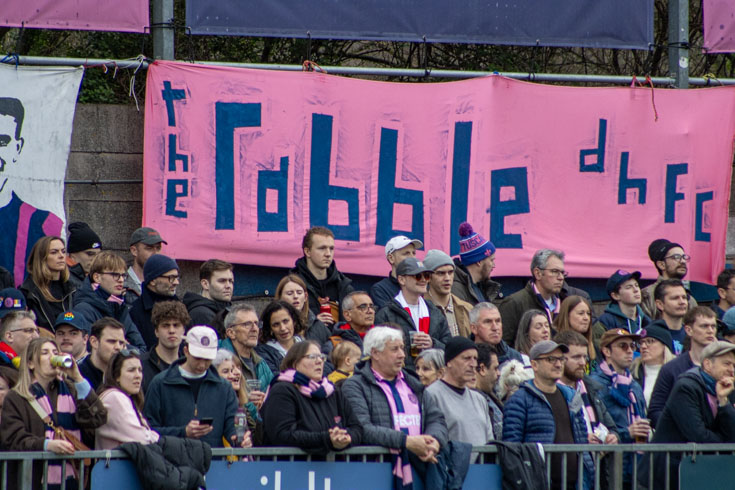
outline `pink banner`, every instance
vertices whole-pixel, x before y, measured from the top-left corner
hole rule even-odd
[[[704,40],[704,49],[708,52],[712,53],[735,52],[735,1],[731,0],[703,0],[703,18]]]
[[[300,243],[306,229],[314,225],[329,225],[337,237],[336,261],[341,271],[381,276],[385,271],[384,243],[393,235],[404,234],[424,240],[426,250],[437,247],[455,255],[458,251],[457,227],[465,220],[497,246],[496,276],[528,276],[530,258],[538,248],[559,248],[567,253],[567,270],[575,277],[607,277],[617,268],[641,270],[647,278],[656,276],[646,250],[652,239],[665,238],[681,243],[692,258],[689,279],[711,282],[724,265],[735,117],[735,87],[690,90],[638,88],[573,88],[519,82],[497,76],[447,83],[383,83],[312,73],[291,73],[157,62],[149,68],[145,117],[144,222],[170,238],[168,249],[176,258],[202,260],[215,257],[238,263],[288,267],[302,254]]]
[[[0,10],[0,26],[55,29],[88,30],[132,32],[144,33],[149,24],[149,0],[3,0],[3,4]]]

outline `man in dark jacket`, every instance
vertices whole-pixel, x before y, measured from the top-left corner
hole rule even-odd
[[[371,358],[349,378],[342,385],[343,394],[363,427],[363,444],[408,451],[409,460],[419,473],[425,463],[435,463],[437,454],[447,443],[447,429],[444,416],[438,407],[425,404],[423,396],[424,386],[401,367],[405,356],[402,333],[388,327],[375,327],[365,336],[363,352]]]
[[[515,349],[511,347],[502,339],[503,333],[503,326],[501,316],[497,306],[488,302],[481,302],[474,306],[470,313],[470,328],[474,338],[475,342],[488,344],[492,346],[497,354],[499,365],[511,360],[516,360],[524,364],[523,356]]]
[[[658,317],[658,311],[655,299],[655,289],[660,282],[667,279],[680,279],[687,293],[689,309],[693,308],[698,305],[696,301],[689,291],[689,281],[683,280],[689,270],[687,265],[691,258],[678,243],[671,242],[666,239],[657,239],[650,244],[648,250],[648,254],[655,267],[659,274],[656,282],[645,287],[642,291],[642,301],[641,306],[644,312],[649,318],[654,319]]]
[[[406,258],[416,256],[416,250],[423,247],[423,243],[419,240],[400,235],[392,238],[388,241],[385,247],[386,258],[391,267],[391,271],[387,277],[381,280],[370,288],[370,294],[377,308],[381,308],[393,300],[400,290],[400,286],[396,277],[396,267]]]
[[[641,301],[641,292],[639,282],[642,274],[638,271],[630,272],[618,270],[607,280],[606,290],[611,299],[604,312],[599,318],[597,323],[592,324],[592,334],[595,347],[599,349],[599,340],[605,331],[617,328],[621,328],[632,333],[637,333],[651,322],[640,307]]]
[[[426,292],[431,273],[424,265],[412,257],[408,257],[397,267],[397,276],[401,289],[398,295],[387,305],[377,312],[374,323],[383,325],[388,324],[400,326],[404,334],[404,347],[406,351],[406,369],[415,370],[414,359],[410,352],[412,345],[420,350],[434,347],[442,349],[451,336],[446,319],[441,311],[430,302],[421,298]]]
[[[79,363],[79,370],[82,375],[90,384],[94,390],[98,390],[103,382],[104,374],[113,356],[122,350],[126,344],[126,340],[124,334],[124,325],[113,318],[104,317],[92,324],[89,339],[89,343],[91,347],[90,353],[83,361]]]
[[[726,443],[735,441],[735,411],[731,398],[733,392],[735,371],[735,345],[725,341],[715,341],[707,346],[702,353],[702,365],[689,370],[678,379],[663,412],[652,441],[654,443]],[[654,457],[654,481],[663,482],[665,478],[665,453],[657,453]],[[669,476],[672,488],[678,488],[678,468],[681,457],[680,453],[671,453],[670,470]],[[642,482],[648,482],[647,472],[643,471],[638,479]]]
[[[234,443],[236,437],[234,419],[238,405],[236,395],[230,383],[219,376],[211,366],[212,360],[216,357],[217,347],[217,336],[212,328],[204,326],[190,328],[185,338],[186,342],[184,349],[185,359],[178,360],[167,369],[153,379],[146,394],[144,413],[152,428],[162,435],[169,435],[199,439],[215,447],[223,447],[222,437]],[[250,445],[250,437],[243,439],[243,447]]]
[[[564,354],[568,354],[568,347],[547,340],[536,343],[531,349],[529,355],[534,373],[534,379],[524,382],[519,388],[507,401],[504,406],[503,441],[510,442],[535,442],[545,444],[585,444],[589,441],[584,418],[580,409],[572,405],[575,393],[573,389],[558,382],[562,375],[564,364]],[[594,466],[588,453],[583,453],[581,462],[577,453],[567,454],[567,464],[566,468],[568,488],[576,488],[579,464],[584,464],[585,483],[590,483],[593,475]],[[551,469],[552,488],[560,488],[563,470],[561,454],[552,456]]]
[[[232,264],[218,259],[210,259],[202,264],[200,268],[200,283],[202,290],[201,295],[191,292],[187,292],[182,299],[191,317],[192,325],[209,325],[217,331],[222,330],[222,325],[217,325],[215,320],[219,315],[223,320],[225,312],[230,307],[234,288],[234,277]]]
[[[329,354],[334,346],[344,340],[355,343],[362,352],[363,340],[368,331],[374,326],[375,312],[376,307],[371,297],[364,291],[353,291],[346,296],[343,301],[343,311],[346,321],[338,324],[333,329],[332,334],[322,347],[324,353]]]
[[[81,222],[76,222],[68,225],[67,258],[66,260],[69,267],[70,276],[69,279],[78,290],[90,270],[92,262],[101,250],[101,241],[98,235],[91,229],[87,223]]]
[[[141,356],[141,362],[143,370],[143,392],[145,393],[153,378],[180,358],[180,347],[186,330],[191,324],[191,320],[185,306],[180,301],[161,301],[154,305],[151,318],[154,325],[154,333],[158,340],[154,347]]]
[[[519,322],[523,314],[530,309],[537,309],[546,313],[550,326],[558,313],[562,302],[568,295],[579,295],[590,301],[589,294],[582,290],[567,285],[565,281],[567,274],[564,267],[564,252],[557,250],[541,249],[534,254],[530,267],[532,274],[532,278],[523,289],[505,298],[498,305],[504,326],[503,340],[510,344],[514,344]]]
[[[172,259],[162,254],[155,254],[149,258],[144,267],[144,279],[141,296],[134,302],[130,310],[130,314],[133,321],[137,326],[148,350],[157,343],[151,318],[152,310],[155,303],[161,301],[180,301],[176,294],[176,289],[180,281],[178,264]]]
[[[113,252],[105,251],[97,256],[90,269],[90,274],[85,279],[76,297],[75,311],[82,314],[90,325],[104,317],[111,317],[124,325],[126,340],[137,348],[145,351],[146,346],[136,325],[131,318],[123,299],[124,289],[123,284],[126,276],[124,259]]]
[[[698,306],[688,312],[684,318],[684,330],[689,339],[689,349],[683,352],[674,359],[662,366],[651,394],[648,410],[648,416],[655,427],[664,408],[668,398],[679,376],[692,368],[701,364],[701,356],[705,347],[716,340],[716,315],[710,308]],[[666,323],[662,318],[650,324],[666,328]]]
[[[343,298],[350,292],[354,290],[351,280],[337,270],[334,260],[335,245],[333,232],[326,227],[317,226],[309,229],[303,238],[302,245],[304,256],[297,260],[294,268],[289,272],[300,275],[306,283],[308,294],[309,308],[323,324],[330,328],[339,319],[333,314],[320,312],[321,303],[329,303],[335,312],[339,310]]]
[[[475,232],[470,224],[465,222],[461,224],[459,229],[460,239],[460,257],[454,261],[455,266],[454,279],[452,287],[452,293],[462,300],[474,306],[478,303],[494,301],[502,297],[500,292],[501,284],[490,279],[490,275],[495,267],[495,245]]]

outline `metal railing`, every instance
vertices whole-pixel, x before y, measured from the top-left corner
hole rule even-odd
[[[590,453],[594,463],[594,488],[623,488],[623,457],[630,454],[639,455],[649,459],[649,467],[653,469],[653,458],[658,453],[665,453],[665,482],[654,482],[654,472],[650,470],[647,484],[648,489],[661,488],[668,490],[671,486],[669,475],[672,454],[695,456],[704,453],[735,454],[735,444],[633,444],[601,445],[549,444],[543,445],[547,478],[551,482],[551,455],[562,453],[562,488],[566,488],[568,477],[566,470],[570,453],[580,456],[577,476],[578,488],[582,488],[584,477],[583,453]],[[84,459],[90,459],[103,463],[115,459],[127,459],[126,453],[118,450],[99,450],[95,451],[79,451],[72,455],[59,455],[49,452],[0,452],[0,490],[32,487],[32,463],[42,462],[44,475],[48,469],[49,462],[76,461],[80,464],[79,474],[83,476],[85,469]],[[390,462],[389,451],[383,447],[361,446],[317,457],[299,449],[278,447],[241,449],[225,448],[212,449],[212,458],[223,458],[229,456],[242,457],[247,456],[249,461],[277,461],[286,463],[296,461],[310,462],[315,460],[341,463]],[[480,454],[475,464],[494,464],[498,449],[495,445],[474,446],[473,451]],[[602,461],[605,456],[612,459],[610,478],[606,486],[602,479]],[[12,462],[19,463],[18,482],[8,482],[8,465]],[[632,489],[645,488],[638,485],[639,461],[635,456],[632,467]],[[66,464],[62,464],[61,490],[66,489]],[[83,479],[79,479],[78,489],[83,490]],[[48,488],[44,481],[42,489]]]

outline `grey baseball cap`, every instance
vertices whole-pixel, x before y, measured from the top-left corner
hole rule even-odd
[[[141,242],[147,245],[154,245],[160,243],[168,244],[165,240],[163,240],[159,233],[155,229],[147,227],[142,227],[135,230],[132,234],[130,238],[129,247],[137,243]]]
[[[542,355],[548,354],[552,352],[557,349],[559,349],[564,353],[568,353],[569,351],[568,347],[563,344],[558,344],[551,340],[545,340],[536,343],[531,349],[529,353],[530,360],[535,360]]]

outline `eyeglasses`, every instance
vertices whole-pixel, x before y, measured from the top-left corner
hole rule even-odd
[[[643,338],[640,343],[643,345],[649,346],[655,344],[656,342],[660,342],[657,339],[653,338]]]
[[[14,332],[21,331],[27,334],[31,335],[35,333],[35,334],[39,334],[40,332],[39,328],[37,327],[28,327],[24,328],[20,328],[12,329],[11,332]]]
[[[249,321],[251,322],[246,322],[234,324],[231,325],[227,328],[233,328],[242,326],[243,327],[247,330],[256,329],[260,328],[258,322]]]
[[[568,277],[569,274],[564,270],[556,269],[552,269],[538,268],[543,271],[548,271],[551,275],[556,276],[560,276],[564,278]]]
[[[322,362],[326,362],[327,356],[323,354],[308,354],[303,357],[312,361],[316,361],[318,360]]]
[[[173,274],[171,275],[163,275],[159,276],[159,277],[167,279],[170,283],[173,283],[181,278],[180,277],[178,274]]]
[[[358,305],[353,308],[355,308],[362,312],[367,312],[365,311],[371,310],[375,311],[375,305],[372,303],[363,303],[365,304]]]
[[[417,281],[422,279],[428,281],[430,280],[432,276],[432,272],[428,271],[427,271],[420,273],[413,276]]]
[[[128,275],[127,273],[107,272],[101,272],[101,274],[110,276],[116,281],[124,280],[122,281],[124,281],[128,279]]]
[[[126,358],[134,356],[138,357],[140,356],[140,352],[138,349],[134,348],[125,348],[120,351],[121,355]]]
[[[537,358],[537,360],[544,360],[551,364],[562,363],[566,362],[567,358],[566,356],[547,356],[549,357],[545,357]]]
[[[688,262],[691,260],[691,256],[684,254],[673,254],[675,255],[666,256],[663,260],[671,259],[677,262]]]
[[[635,351],[637,347],[637,345],[634,341],[630,343],[617,343],[613,345],[618,346],[621,350],[625,351],[629,350],[631,351]]]

